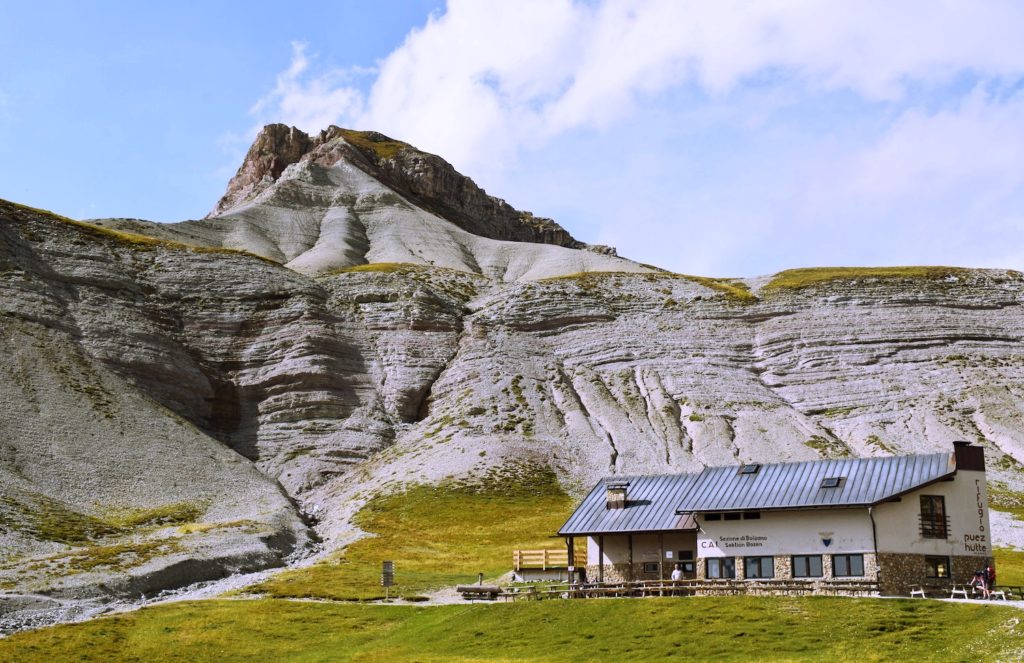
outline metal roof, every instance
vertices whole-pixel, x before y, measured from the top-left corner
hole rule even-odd
[[[702,512],[864,506],[876,504],[950,475],[956,471],[954,453],[943,452],[934,454],[763,464],[756,474],[739,474],[740,466],[708,467],[698,473],[636,477],[630,477],[626,509],[606,509],[605,487],[607,481],[621,481],[624,477],[615,477],[600,481],[558,532],[563,535],[573,534],[690,529],[693,523],[683,523],[689,514]],[[830,476],[843,478],[837,488],[821,488],[822,481]]]
[[[693,482],[700,474],[677,474],[652,476],[612,477],[600,480],[559,531],[560,535],[587,533],[605,533],[696,529],[692,516],[681,516],[676,513],[678,504]],[[629,481],[626,508],[607,509],[606,504],[606,484]]]
[[[690,489],[676,505],[677,510],[687,512],[727,511],[731,510],[809,508],[828,506],[864,506],[878,503],[952,474],[956,468],[953,453],[812,461],[763,465],[758,473],[751,475],[739,475],[736,467],[721,467],[705,468],[691,485]],[[840,477],[844,479],[838,488],[821,488],[822,480],[830,477]]]

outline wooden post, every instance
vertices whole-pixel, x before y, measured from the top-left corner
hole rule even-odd
[[[636,575],[635,573],[634,562],[633,536],[631,533],[628,535],[629,563],[629,580],[634,580]]]
[[[598,582],[603,584],[604,580],[604,535],[599,535],[599,557]]]
[[[664,537],[663,533],[659,533],[659,580],[664,580]]]
[[[576,581],[574,576],[575,572],[574,565],[575,567],[574,550],[574,537],[570,535],[567,539],[567,565],[570,570],[569,572],[570,576],[569,580],[570,584]]]

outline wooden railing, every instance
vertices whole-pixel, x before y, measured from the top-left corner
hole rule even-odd
[[[535,569],[568,568],[568,555],[566,549],[541,549],[539,550],[513,550],[513,569],[517,571],[524,568]],[[577,563],[579,563],[579,556],[577,552]]]

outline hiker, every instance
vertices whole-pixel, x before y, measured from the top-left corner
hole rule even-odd
[[[986,567],[985,571],[985,575],[986,587],[988,591],[994,590],[996,582],[996,575],[994,567],[991,564]]]
[[[969,585],[975,588],[975,594],[979,589],[983,599],[988,599],[990,595],[987,579],[987,570],[976,570]]]
[[[682,579],[683,575],[681,565],[682,564],[676,563],[670,577],[671,581],[678,581]]]

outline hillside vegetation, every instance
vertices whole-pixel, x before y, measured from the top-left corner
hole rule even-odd
[[[438,486],[422,485],[371,500],[357,515],[354,523],[371,535],[354,543],[330,561],[310,567],[288,571],[250,589],[277,597],[307,597],[341,600],[361,600],[384,597],[379,580],[382,560],[395,560],[397,583],[391,593],[411,598],[423,592],[460,583],[476,582],[478,572],[490,579],[510,571],[512,549],[563,548],[562,539],[551,536],[570,514],[573,504],[549,469],[532,467],[494,470],[479,482],[445,482]]]

